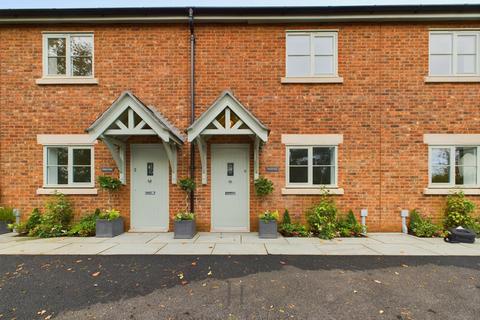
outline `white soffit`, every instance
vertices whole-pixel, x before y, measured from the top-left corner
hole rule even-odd
[[[282,134],[281,139],[282,143],[288,145],[299,145],[297,146],[306,145],[337,145],[343,143],[343,134]]]
[[[89,134],[38,134],[37,137],[37,143],[43,145],[93,145],[97,143],[97,140],[93,140]]]
[[[480,145],[480,134],[424,134],[424,143],[430,145]]]

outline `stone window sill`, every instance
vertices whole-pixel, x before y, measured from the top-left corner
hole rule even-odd
[[[323,189],[317,188],[296,188],[288,187],[286,188],[282,188],[282,195],[321,195],[323,191],[324,190],[328,191],[328,194],[333,195],[343,195],[344,193],[344,189],[342,188],[327,188]]]
[[[63,84],[93,84],[97,85],[98,83],[98,79],[96,78],[63,78],[45,77],[36,80],[36,84],[41,85]]]
[[[282,85],[283,84],[296,83],[302,83],[306,84],[311,83],[343,83],[343,77],[334,76],[332,77],[282,77],[281,80]]]
[[[61,193],[67,195],[97,195],[98,193],[98,189],[94,188],[57,188],[59,189],[51,188],[40,188],[36,190],[36,194],[39,195],[52,195],[56,193],[56,192]]]
[[[425,77],[425,82],[428,83],[447,83],[451,82],[456,83],[480,82],[480,77],[478,76],[429,76]]]
[[[480,195],[480,188],[425,188],[423,193],[426,195],[448,195],[457,192],[461,191],[466,195]]]

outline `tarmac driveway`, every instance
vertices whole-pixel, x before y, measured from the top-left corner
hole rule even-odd
[[[480,257],[461,257],[329,256],[78,256],[7,256],[0,256],[0,319],[214,319],[480,319]]]

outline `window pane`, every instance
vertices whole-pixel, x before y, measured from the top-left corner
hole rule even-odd
[[[475,147],[459,147],[455,148],[455,160],[457,167],[458,165],[465,166],[476,166],[477,164],[477,154],[476,156],[477,148]]]
[[[89,166],[91,163],[91,149],[73,149],[73,165],[85,165]]]
[[[92,37],[82,37],[74,36],[76,37],[71,37],[71,54],[72,56],[76,56],[91,57],[92,55],[92,47],[93,49]]]
[[[291,34],[287,36],[287,55],[310,55],[310,35],[293,35]]]
[[[88,76],[92,75],[92,61],[91,57],[72,57],[72,75],[75,76]]]
[[[477,183],[477,176],[476,178],[477,167],[456,167],[455,170],[455,184],[458,185],[476,185]]]
[[[333,167],[322,166],[320,167],[314,167],[313,170],[313,184],[318,185],[327,185],[334,184],[334,172],[335,168]]]
[[[333,165],[334,163],[334,156],[335,148],[333,147],[317,147],[313,148],[313,165]]]
[[[433,75],[448,75],[452,73],[452,56],[450,55],[430,55],[430,74]]]
[[[289,182],[292,183],[307,183],[308,181],[308,167],[290,167],[289,170]]]
[[[476,55],[458,55],[457,58],[457,73],[462,74],[472,74],[476,73]]]
[[[48,38],[48,56],[52,56],[56,57],[57,56],[61,56],[65,57],[66,55],[66,48],[65,44],[66,40],[65,38]]]
[[[457,38],[457,53],[460,54],[475,54],[476,52],[476,36],[474,35],[459,35]]]
[[[450,183],[450,166],[433,166],[431,169],[432,181],[430,182],[435,183]]]
[[[290,165],[308,165],[308,149],[304,148],[300,148],[302,149],[290,149],[289,162]]]
[[[315,68],[314,73],[317,74],[333,74],[334,72],[334,60],[333,56],[316,56],[315,59]]]
[[[64,147],[50,147],[48,148],[47,149],[47,164],[48,166],[57,165],[67,165],[68,163],[68,149]]]
[[[451,54],[452,52],[452,43],[453,35],[451,34],[431,34],[430,37],[430,54]]]
[[[52,185],[59,185],[68,184],[68,170],[67,166],[47,166],[47,184]]]
[[[448,148],[432,148],[431,151],[431,164],[434,165],[449,165],[450,163],[450,149]]]
[[[287,75],[290,76],[310,76],[310,60],[311,60],[310,56],[290,56],[286,59],[288,59],[287,64]]]
[[[91,182],[91,167],[89,166],[79,166],[73,168],[73,182],[76,183],[87,183]]]
[[[317,55],[333,55],[334,51],[334,40],[333,36],[315,36],[313,40],[314,50],[314,54]]]
[[[63,57],[59,58],[50,58],[52,57],[48,58],[48,74],[51,75],[65,75],[66,73],[66,58]]]

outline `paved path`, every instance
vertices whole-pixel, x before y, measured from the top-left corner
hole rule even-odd
[[[24,256],[0,256],[0,319],[29,319],[130,320],[173,319],[178,320],[303,319],[318,320],[366,319],[423,320],[449,319],[480,320],[480,257],[451,257],[429,256],[424,257],[362,256],[197,256]]]
[[[8,254],[15,255],[21,254],[76,255],[120,255],[124,254],[149,255],[157,254],[164,255],[265,255],[269,254],[274,255],[282,254],[289,255],[459,255],[480,256],[480,240],[474,244],[449,244],[438,238],[419,238],[399,233],[372,233],[366,238],[339,238],[329,241],[316,238],[295,238],[259,239],[257,233],[212,233],[200,232],[192,240],[179,240],[173,239],[173,233],[125,233],[114,238],[76,238],[72,237],[41,239],[34,239],[26,237],[18,237],[13,234],[0,235],[0,255]]]

